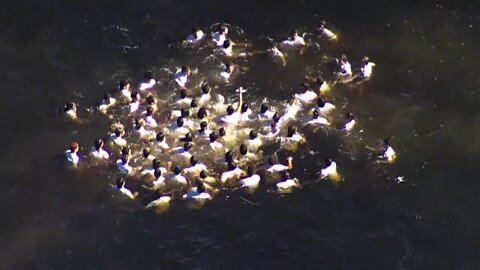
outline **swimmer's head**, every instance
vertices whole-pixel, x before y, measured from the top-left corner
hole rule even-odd
[[[225,34],[223,35],[227,35],[229,30],[227,26],[223,25],[220,27],[220,33]]]
[[[146,110],[146,116],[151,116],[152,115],[154,111],[153,107],[149,106],[148,106]]]
[[[181,109],[181,117],[184,118],[188,118],[190,114],[190,111],[185,109]]]
[[[193,144],[190,142],[185,142],[183,146],[184,151],[188,151],[187,152],[193,147]]]
[[[119,189],[123,187],[124,187],[125,183],[125,180],[121,177],[117,179],[116,184],[117,188]]]
[[[181,71],[182,73],[186,75],[190,75],[190,69],[189,67],[185,65],[186,66],[182,66]]]
[[[225,72],[230,73],[232,72],[232,64],[230,62],[226,62],[228,63],[225,63]]]
[[[327,157],[324,159],[325,167],[331,166],[330,165],[332,164],[333,160],[331,158]]]
[[[227,163],[228,170],[230,171],[236,169],[237,166],[235,162],[233,161],[231,161]]]
[[[246,144],[241,144],[239,150],[240,154],[242,155],[246,155],[248,153],[248,149]]]
[[[292,137],[296,132],[296,127],[294,126],[289,126],[287,132],[287,137]]]
[[[148,105],[154,105],[156,102],[155,98],[151,95],[149,95],[148,97],[147,95],[146,102]]]
[[[176,123],[178,127],[182,127],[184,125],[184,121],[183,117],[178,117],[176,121]]]
[[[103,97],[103,103],[109,105],[107,104],[111,104],[110,103],[111,94],[109,93],[105,93]]]
[[[104,141],[101,139],[97,139],[96,141],[95,139],[94,146],[96,150],[100,150],[103,146],[104,145]]]
[[[204,179],[207,178],[208,174],[207,176],[207,171],[206,170],[202,170],[200,173],[200,178]]]
[[[313,118],[316,119],[319,117],[319,111],[316,109],[314,109],[312,113]]]
[[[140,98],[140,94],[136,91],[133,91],[131,94],[132,103],[133,102],[139,101],[141,97]]]
[[[289,173],[285,171],[282,173],[282,180],[285,181],[291,178]]]
[[[162,174],[160,169],[156,169],[155,168],[154,173],[155,178],[159,178]]]
[[[203,131],[205,131],[206,127],[207,129],[208,123],[206,121],[202,121],[200,124],[200,129]]]
[[[129,160],[129,156],[128,155],[126,156],[122,156],[121,161],[123,165],[127,164]]]
[[[196,108],[198,106],[198,102],[195,98],[193,99],[192,100],[190,104],[191,108]]]
[[[114,133],[116,137],[120,137],[124,135],[125,134],[125,130],[118,128],[116,128],[114,132]]]
[[[187,96],[187,91],[185,89],[181,89],[180,92],[180,97],[181,99],[185,99]]]
[[[252,129],[249,133],[249,139],[251,140],[256,139],[258,135],[257,133],[258,132]]]
[[[230,47],[231,45],[231,43],[230,39],[225,39],[224,43],[223,44],[223,48],[226,49]]]
[[[119,82],[119,89],[122,90],[128,90],[130,86],[130,82],[127,80],[123,80]]]
[[[323,108],[325,105],[325,100],[322,98],[320,96],[317,100],[317,105],[319,108]]]
[[[173,170],[173,172],[175,175],[179,175],[181,172],[181,170],[179,166],[175,166]]]
[[[206,190],[204,184],[200,181],[198,181],[196,186],[198,194],[199,193],[204,193]]]
[[[249,107],[247,103],[242,103],[241,108],[241,113],[243,113],[247,112],[247,111]]]
[[[73,110],[75,110],[75,104],[72,102],[67,102],[64,107],[64,110],[62,111],[67,112]]]
[[[347,56],[343,54],[343,56],[342,54],[340,60],[344,62],[347,62],[348,60]]]
[[[390,140],[387,138],[385,138],[384,141],[385,146],[391,146]]]
[[[123,147],[121,151],[122,156],[128,156],[130,153],[130,148],[128,147]]]
[[[319,86],[322,86],[324,83],[325,82],[323,78],[322,77],[318,77],[316,80],[316,84]]]
[[[347,122],[348,121],[350,121],[354,119],[354,117],[352,113],[348,112],[346,115]]]
[[[155,157],[152,161],[152,166],[154,169],[158,169],[162,166],[161,165],[160,161],[156,158]]]
[[[369,58],[370,57],[366,56],[365,57],[364,56],[362,60],[364,64],[368,64],[369,62]]]
[[[191,156],[190,161],[191,166],[195,166],[198,162],[197,158],[195,156]]]
[[[206,117],[207,116],[207,112],[205,108],[203,107],[202,107],[198,110],[197,117],[200,119],[202,119]]]
[[[254,172],[254,168],[252,165],[248,166],[247,171],[248,178],[249,177],[253,176]]]
[[[218,132],[219,136],[222,137],[226,135],[226,131],[225,128],[221,127]]]
[[[160,132],[156,134],[156,139],[158,142],[162,142],[164,140],[165,136],[163,133],[164,132]]]
[[[216,132],[214,132],[214,131],[209,134],[209,139],[211,143],[215,142],[217,140],[217,136],[218,136]]]
[[[320,24],[319,28],[322,29],[324,29],[326,26],[326,21],[322,20],[320,23]]]
[[[201,87],[202,93],[204,94],[208,94],[210,91],[210,87],[208,83],[203,83]]]
[[[227,109],[226,112],[227,110],[227,115],[232,115],[234,112],[235,111],[233,106],[232,105],[228,105]]]
[[[69,147],[69,150],[73,153],[77,152],[79,149],[79,144],[75,141],[71,143]]]
[[[184,141],[188,142],[192,142],[193,138],[192,133],[188,132],[189,133],[186,133],[183,139]]]
[[[233,161],[233,157],[234,155],[233,151],[229,150],[231,151],[228,151],[226,152],[224,158],[225,156],[225,161],[227,162],[231,162]]]
[[[148,72],[145,72],[144,76],[145,80],[148,80],[146,81],[153,79],[154,77],[152,72],[150,71],[146,71]]]
[[[260,111],[262,114],[268,111],[269,108],[267,104],[266,103],[262,103],[261,106]]]
[[[298,31],[294,29],[294,30],[291,31],[290,36],[292,39],[296,38],[298,35]]]
[[[142,154],[144,158],[146,158],[150,155],[151,151],[150,148],[147,147],[143,149]]]
[[[272,118],[274,123],[278,123],[280,119],[280,117],[278,113],[275,113]]]

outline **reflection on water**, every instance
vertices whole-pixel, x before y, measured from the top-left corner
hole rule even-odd
[[[318,4],[311,1],[260,5],[252,1],[234,2],[224,5],[211,1],[176,3],[117,3],[105,1],[94,6],[86,4],[78,5],[34,3],[27,8],[14,2],[8,3],[2,13],[4,34],[0,41],[2,52],[0,69],[5,76],[1,84],[6,93],[0,100],[1,116],[5,128],[0,134],[4,146],[2,188],[2,228],[0,238],[6,244],[1,249],[3,269],[60,268],[96,269],[165,268],[223,268],[227,265],[237,268],[333,268],[348,269],[427,268],[479,268],[474,251],[478,246],[478,213],[476,209],[476,159],[478,155],[476,113],[479,85],[476,46],[479,42],[479,19],[474,11],[412,3],[385,4],[380,6],[348,2]],[[340,31],[341,41],[333,47],[319,48],[329,55],[347,54],[353,60],[368,54],[376,62],[375,77],[362,88],[337,87],[334,101],[338,108],[347,108],[355,113],[364,132],[339,140],[335,134],[323,133],[306,134],[319,148],[300,149],[294,160],[300,164],[293,173],[301,179],[303,188],[285,196],[258,191],[249,195],[239,190],[218,197],[198,210],[189,209],[182,203],[172,203],[167,213],[156,215],[114,194],[108,185],[108,170],[102,167],[76,172],[64,169],[59,161],[66,145],[75,137],[85,146],[107,131],[109,121],[90,114],[92,125],[76,126],[59,121],[56,111],[66,100],[77,100],[84,108],[96,103],[105,91],[119,79],[113,74],[124,74],[140,79],[145,69],[153,69],[189,61],[191,55],[183,55],[173,44],[184,37],[193,24],[212,25],[214,19],[242,26],[248,38],[268,35],[278,41],[293,28],[311,29],[324,17]],[[250,72],[238,80],[242,82],[256,82],[252,92],[258,100],[267,97],[282,100],[290,95],[307,70],[297,68],[317,62],[313,56],[304,63],[281,69],[269,67],[261,61],[252,64]],[[392,166],[374,166],[364,146],[378,146],[384,137],[390,137],[398,153],[397,162]],[[343,183],[315,182],[316,176],[309,168],[319,168],[324,155],[332,156],[341,167]],[[116,29],[102,30],[112,25],[128,29],[128,38]],[[393,178],[404,175],[406,183],[394,184]],[[136,46],[125,50],[108,44]]]

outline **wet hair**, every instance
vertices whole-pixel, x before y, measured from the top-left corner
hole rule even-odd
[[[131,83],[127,80],[123,80],[119,82],[119,89],[121,90],[125,90],[123,89],[127,88],[125,87]]]
[[[346,115],[346,119],[350,121],[354,119],[354,117],[352,113],[348,112]]]
[[[127,147],[123,147],[121,151],[121,154],[124,156],[128,156],[130,153],[130,149]]]
[[[187,91],[185,89],[181,89],[180,92],[180,97],[181,99],[185,99],[187,96]]]
[[[100,150],[103,145],[104,145],[104,141],[101,139],[97,139],[96,141],[95,139],[94,146],[96,150]]]
[[[73,152],[78,149],[79,149],[79,144],[75,141],[71,142],[71,143],[69,147],[70,151]]]
[[[203,83],[201,87],[202,93],[204,94],[208,94],[210,91],[210,87],[208,83]]]
[[[147,147],[143,149],[142,153],[144,158],[146,158],[150,155],[151,151],[150,148]]]
[[[122,188],[125,184],[125,180],[121,177],[116,180],[116,185],[118,189]]]
[[[196,108],[198,105],[198,101],[196,99],[192,99],[191,103],[190,104],[191,108]]]
[[[148,106],[146,110],[146,116],[151,116],[152,115],[154,111],[153,107],[149,106]]]
[[[181,117],[184,118],[188,118],[190,114],[190,111],[185,109],[181,109]]]
[[[124,156],[126,155],[122,156],[121,160],[122,164],[127,164],[128,162],[128,156]]]
[[[190,68],[189,67],[185,65],[186,66],[182,66],[181,70],[182,74],[183,72],[184,74],[189,72],[190,70]]]
[[[109,93],[105,93],[103,97],[103,100],[102,100],[104,104],[108,105],[110,104],[110,100],[111,96]]]
[[[369,62],[369,57],[367,56],[365,56],[362,61],[366,64],[370,63]]]
[[[160,168],[161,164],[159,160],[156,158],[155,157],[152,161],[152,168],[156,169]]]
[[[298,31],[295,29],[290,32],[290,37],[292,37],[296,35],[298,35]]]
[[[175,166],[173,169],[173,173],[176,175],[179,175],[181,172],[181,170],[179,166]]]
[[[139,93],[137,91],[133,91],[131,94],[132,103],[133,102],[138,101],[139,99]]]
[[[211,132],[209,135],[209,139],[211,143],[215,142],[218,136],[216,132],[212,131],[214,132]]]
[[[224,25],[221,25],[219,29],[220,32],[223,33],[226,31],[227,31],[228,28]]]
[[[227,163],[228,171],[234,170],[237,166],[235,162],[233,160],[228,162]]]
[[[289,126],[287,132],[287,137],[291,137],[295,134],[296,130],[296,127],[294,126]]]
[[[219,136],[222,137],[226,135],[226,132],[224,128],[222,127],[221,127],[218,132]]]
[[[248,177],[249,177],[253,176],[254,172],[254,167],[250,165],[249,167],[248,165],[247,172]]]
[[[323,108],[324,107],[326,102],[325,101],[322,97],[319,97],[317,100],[317,105],[319,108]]]
[[[308,83],[301,83],[300,85],[304,91],[307,91],[309,88],[310,87]]]
[[[185,151],[189,151],[193,146],[194,145],[190,142],[185,142],[183,146],[183,148]]]
[[[274,165],[275,164],[274,160],[274,156],[272,155],[271,154],[268,158],[268,162],[270,165]]]
[[[256,139],[258,135],[257,133],[258,132],[252,129],[249,134],[249,139],[251,140]]]
[[[322,77],[318,77],[316,80],[317,85],[319,86],[323,85],[325,81],[324,80]]]
[[[272,133],[276,133],[278,130],[276,124],[274,123],[275,124],[271,124],[271,125],[270,128],[271,126],[271,131]]]
[[[319,111],[316,109],[314,109],[312,113],[313,118],[316,119],[319,117]]]
[[[272,118],[272,120],[273,120],[275,124],[279,122],[280,118],[279,114],[277,113],[275,113]]]
[[[226,62],[228,63],[225,63],[225,70],[223,70],[229,73],[233,72],[232,71],[232,64],[230,62]]]
[[[228,105],[227,109],[226,110],[228,115],[232,115],[235,111],[232,105]]]
[[[206,127],[207,129],[208,123],[206,121],[202,121],[200,124],[200,129],[201,131],[205,131]]]
[[[193,138],[192,133],[189,132],[185,134],[185,135],[182,139],[182,141],[187,142],[192,142]]]
[[[247,111],[249,107],[247,103],[242,103],[241,108],[241,113],[243,113],[247,112]]]
[[[161,170],[157,168],[157,169],[154,170],[154,175],[157,179],[158,178],[162,175]]]
[[[73,109],[74,107],[74,103],[72,102],[67,102],[64,107],[64,110],[62,111],[67,112]]]
[[[152,77],[154,77],[152,72],[151,71],[147,71],[146,73],[145,71],[144,77],[146,80],[150,80],[154,78]]]
[[[191,166],[195,166],[198,162],[197,158],[195,156],[191,156],[190,158],[190,162]]]
[[[322,20],[320,23],[320,27],[326,27],[326,21]]]
[[[206,191],[204,184],[200,181],[198,181],[197,184],[197,191],[198,193],[202,193]]]
[[[343,61],[348,61],[348,60],[347,56],[343,54],[344,55],[341,55],[340,59]]]
[[[222,47],[226,49],[230,47],[231,46],[231,42],[230,39],[225,39],[224,43],[223,43]]]
[[[138,129],[136,130],[141,129],[139,128],[145,125],[145,121],[141,118],[137,118],[136,120],[135,118],[135,129]]]
[[[267,104],[266,103],[262,103],[261,106],[260,111],[262,114],[268,111],[269,108]]]
[[[184,122],[183,117],[178,117],[176,121],[176,123],[178,127],[182,127],[184,124]]]
[[[200,173],[199,177],[200,175],[200,179],[201,177],[203,179],[207,177],[207,171],[206,170],[202,170]]]
[[[197,33],[197,32],[201,30],[198,26],[195,26],[192,28],[193,34],[195,37],[196,38],[198,38]]]
[[[202,119],[206,117],[207,116],[207,112],[205,108],[203,107],[199,108],[199,109],[197,113],[197,117],[200,119]]]
[[[324,159],[325,166],[324,164],[324,168],[325,168],[331,165],[333,161],[331,158],[327,157]]]
[[[285,171],[283,171],[282,174],[282,180],[285,181],[291,178],[289,173]]]
[[[163,133],[164,132],[160,132],[156,134],[156,139],[158,142],[162,142],[164,140],[165,136]]]
[[[390,142],[388,138],[385,138],[384,140],[384,144],[387,146],[391,146]]]
[[[149,95],[148,97],[147,95],[146,102],[148,105],[152,105],[156,103],[156,102],[155,98],[151,95]]]
[[[233,161],[233,157],[234,155],[233,151],[229,150],[231,151],[227,151],[225,154],[225,161],[227,162],[231,162]]]
[[[242,155],[246,155],[248,153],[248,149],[246,144],[241,144],[239,150],[240,154]]]

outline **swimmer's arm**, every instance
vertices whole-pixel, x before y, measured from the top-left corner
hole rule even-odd
[[[293,167],[293,157],[287,157],[287,166],[290,171]]]
[[[241,112],[241,108],[243,101],[243,95],[242,91],[239,91],[239,100],[236,110],[236,111],[239,115]]]

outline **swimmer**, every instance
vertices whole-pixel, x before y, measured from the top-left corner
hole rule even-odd
[[[211,199],[211,195],[208,193],[206,191],[204,184],[200,181],[196,181],[196,186],[195,190],[190,191],[183,195],[182,197],[183,199],[200,200],[209,200]]]
[[[288,170],[290,170],[294,167],[293,166],[292,160],[293,162],[293,157],[287,157],[287,165],[284,165],[279,163],[275,163],[272,156],[271,155],[268,159],[268,163],[266,171],[270,173],[281,172]]]
[[[292,30],[290,35],[288,39],[284,40],[281,44],[285,46],[291,46],[302,47],[306,45],[304,38],[298,35],[298,33],[296,30]]]
[[[177,84],[182,88],[186,88],[186,86],[188,82],[189,76],[191,75],[191,71],[189,67],[187,66],[182,66],[182,68],[176,72],[174,78]]]
[[[383,148],[379,158],[381,160],[377,160],[376,163],[380,164],[381,163],[393,163],[396,157],[396,154],[388,139],[385,139],[383,143]],[[369,147],[366,148],[370,150],[376,150]]]
[[[318,29],[319,31],[321,36],[326,38],[332,41],[336,41],[338,37],[337,35],[330,30],[326,28],[326,22],[324,21],[322,21]]]
[[[181,108],[184,108],[191,107],[192,99],[193,98],[188,97],[186,89],[181,89],[180,92],[180,96],[178,100],[176,101],[176,105]],[[174,116],[178,116],[178,113],[180,112],[174,111],[173,114]]]
[[[139,109],[140,105],[140,101],[141,97],[139,93],[135,91],[134,90],[131,94],[131,97],[129,105],[130,113],[133,113]]]
[[[65,116],[67,118],[75,122],[81,122],[78,117],[77,114],[77,107],[75,103],[71,102],[67,102],[64,107],[63,109],[63,113]]]
[[[155,138],[155,132],[146,130],[145,127],[145,123],[144,119],[140,118],[136,118],[134,124],[134,130],[142,139],[149,140]]]
[[[165,136],[163,132],[159,132],[158,134],[157,132],[156,138],[157,144],[160,148],[164,150],[168,150],[169,149],[169,145],[165,142]]]
[[[181,170],[179,166],[175,166],[172,172],[166,177],[165,182],[166,183],[170,185],[181,186],[187,186],[188,183],[187,182],[186,178],[181,174]]]
[[[168,204],[171,201],[172,197],[169,193],[163,193],[159,190],[156,190],[155,195],[156,195],[156,199],[152,201],[145,206],[146,209],[152,208]]]
[[[343,128],[344,130],[349,131],[354,127],[356,122],[352,113],[347,113],[346,115],[346,119]]]
[[[186,42],[190,44],[194,44],[199,42],[203,40],[205,36],[204,32],[198,27],[196,25],[192,30],[192,34],[191,34],[186,38]]]
[[[300,143],[304,143],[306,141],[304,137],[300,134],[297,133],[297,130],[295,126],[289,126],[287,130],[287,135],[285,139],[286,139],[289,141]]]
[[[313,77],[309,75],[306,75],[305,78],[306,79],[312,83],[311,85],[312,89],[316,89],[316,91],[319,91],[320,95],[326,94],[330,89],[330,87],[328,83],[321,77]]]
[[[193,145],[191,142],[185,142],[182,147],[177,147],[175,148],[173,153],[184,158],[184,159],[188,161],[192,156],[192,155],[189,151],[192,149]]]
[[[299,94],[295,94],[295,98],[298,100],[299,100],[304,104],[308,104],[313,102],[317,98],[317,94],[313,91],[309,90],[309,88],[307,84],[303,83],[301,85],[303,93]]]
[[[118,178],[116,182],[116,188],[124,195],[130,198],[130,199],[134,199],[137,197],[138,193],[136,192],[132,194],[132,192],[128,189],[125,186],[125,180],[122,178]]]
[[[142,151],[142,158],[146,160],[151,161],[155,159],[155,155],[154,157],[151,153],[151,149],[149,147],[145,147]]]
[[[275,111],[273,111],[269,110],[269,106],[265,103],[263,103],[261,104],[260,113],[258,115],[259,120],[268,120],[272,119],[275,113]]]
[[[247,175],[241,178],[240,181],[241,187],[252,188],[256,188],[258,185],[261,179],[259,175],[255,173],[254,168],[253,166],[249,166],[247,169]]]
[[[183,142],[191,142],[193,141],[193,137],[192,133],[188,132],[185,135],[180,137],[180,141]]]
[[[332,110],[336,108],[333,104],[330,103],[325,101],[322,97],[319,97],[317,100],[317,109],[323,114],[327,114],[332,111]]]
[[[68,162],[74,165],[78,164],[80,158],[78,153],[79,149],[79,144],[75,141],[71,143],[68,150],[66,151],[65,152],[66,158]]]
[[[265,138],[269,140],[271,140],[273,139],[279,135],[280,131],[275,123],[274,123],[270,125],[270,129],[267,134],[264,135],[264,139]]]
[[[153,74],[150,72],[146,72],[144,76],[144,80],[139,84],[139,90],[142,91],[151,89],[155,86],[156,82],[154,78],[153,79]]]
[[[207,110],[203,107],[202,107],[198,109],[197,115],[198,119],[202,120],[208,116]]]
[[[274,61],[279,62],[283,65],[281,66],[286,66],[286,59],[284,54],[280,51],[276,45],[273,45],[273,46],[269,51],[271,54]]]
[[[226,64],[225,62],[223,69],[220,73],[220,77],[224,79],[227,83],[229,81],[230,77],[234,70],[234,65],[230,64],[232,63],[227,62]]]
[[[160,170],[163,174],[167,173],[168,169],[161,166],[160,160],[154,157],[153,158],[151,161],[151,165],[144,168],[144,169],[141,173],[141,175],[153,175],[154,177],[156,169],[157,170]],[[170,166],[170,163],[167,163],[167,167]]]
[[[199,180],[206,184],[207,188],[210,187],[211,190],[215,189],[210,186],[214,185],[217,185],[218,183],[217,179],[211,176],[208,176],[208,174],[206,170],[202,170],[199,175]]]
[[[114,98],[113,99],[109,93],[105,93],[101,102],[99,106],[98,107],[98,111],[99,111],[104,114],[106,114],[108,109],[112,106],[115,105],[116,101]]]
[[[336,162],[329,158],[326,158],[325,161],[324,165],[321,170],[321,177],[324,178],[328,177],[333,178],[334,178],[338,175]]]
[[[221,47],[223,46],[226,39],[227,39],[228,32],[229,28],[223,25],[222,25],[219,30],[219,31],[213,34],[212,39],[212,40],[216,47]]]
[[[97,139],[94,143],[94,146],[91,150],[91,155],[96,158],[101,159],[108,159],[110,155],[109,154],[108,152],[103,149],[104,143],[105,142],[101,139]]]
[[[285,192],[291,189],[292,188],[296,187],[296,188],[300,187],[300,184],[297,178],[292,179],[290,176],[291,175],[287,172],[283,172],[282,180],[276,184],[277,190],[280,192]]]
[[[212,131],[209,129],[208,128],[208,123],[206,121],[202,121],[200,124],[200,129],[198,130],[198,134],[204,137],[205,138],[209,138],[209,136]]]
[[[339,71],[340,72],[336,73],[344,79],[347,79],[351,77],[352,75],[352,71],[350,63],[349,63],[347,58],[346,55],[342,55],[340,59],[336,59],[339,70]]]
[[[241,118],[239,113],[237,113],[232,105],[229,105],[227,108],[227,115],[225,115],[220,118],[222,122],[227,123],[225,124],[230,124],[234,125],[238,124]]]
[[[217,141],[218,137],[218,134],[214,131],[209,134],[209,139],[210,143],[209,144],[212,150],[216,152],[217,152],[223,149],[223,145],[219,142]]]
[[[115,131],[111,135],[112,142],[116,145],[120,147],[123,147],[127,145],[127,142],[125,138],[122,137],[125,135],[125,130],[120,128],[116,128]]]
[[[184,171],[187,175],[194,176],[194,177],[199,175],[201,171],[207,170],[207,166],[204,164],[200,163],[199,164],[197,159],[195,156],[191,156],[190,159],[190,167],[185,168]]]
[[[243,160],[246,161],[256,159],[256,155],[248,151],[248,148],[246,144],[241,144],[239,148],[239,152]]]
[[[203,106],[208,102],[209,102],[211,98],[211,94],[210,93],[211,89],[208,83],[203,83],[201,86],[201,95],[199,101],[199,105]]]
[[[129,102],[131,97],[130,86],[130,82],[127,80],[123,80],[119,82],[119,89],[121,93],[124,97],[125,98],[126,98]]]
[[[150,95],[149,94],[145,100],[144,106],[146,107],[150,107],[149,106],[153,108],[155,112],[156,110],[157,112],[158,107],[157,106],[157,100],[153,97],[155,96]]]
[[[162,170],[159,168],[158,168],[154,170],[154,175],[155,179],[152,183],[153,188],[156,189],[157,189],[164,185],[165,179],[162,174]]]
[[[318,109],[314,109],[312,115],[311,119],[307,121],[306,125],[330,125],[330,124],[327,119],[324,118],[319,116],[319,111]]]
[[[243,121],[248,121],[250,120],[250,116],[252,113],[252,111],[249,107],[247,103],[243,103],[241,104],[240,113],[240,119]]]
[[[188,128],[184,126],[184,124],[185,122],[183,117],[181,116],[176,119],[176,122],[171,125],[170,128],[172,134],[177,137],[186,135],[186,134],[190,132]]]
[[[235,163],[235,162],[232,161],[227,163],[228,168],[227,171],[223,172],[221,175],[220,180],[222,183],[226,183],[227,181],[231,181],[235,182],[241,177],[244,172],[243,170],[238,167]]]
[[[367,80],[371,78],[372,74],[373,68],[375,65],[375,63],[369,61],[369,57],[365,56],[362,61],[360,71],[360,75],[359,75],[362,80]]]
[[[145,126],[147,127],[154,128],[158,126],[157,122],[153,117],[154,110],[153,107],[147,107],[146,111],[142,113],[144,116]]]
[[[120,171],[121,172],[127,174],[131,173],[133,169],[128,163],[129,163],[129,156],[123,156],[119,159],[118,159],[116,163],[118,168]]]
[[[234,56],[233,55],[233,44],[230,39],[226,38],[221,48],[221,50],[225,56],[230,57]]]
[[[253,150],[254,151],[258,151],[258,150],[262,144],[262,140],[258,137],[258,133],[257,131],[252,129],[253,130],[250,130],[248,139],[247,140],[247,144],[248,148]]]

